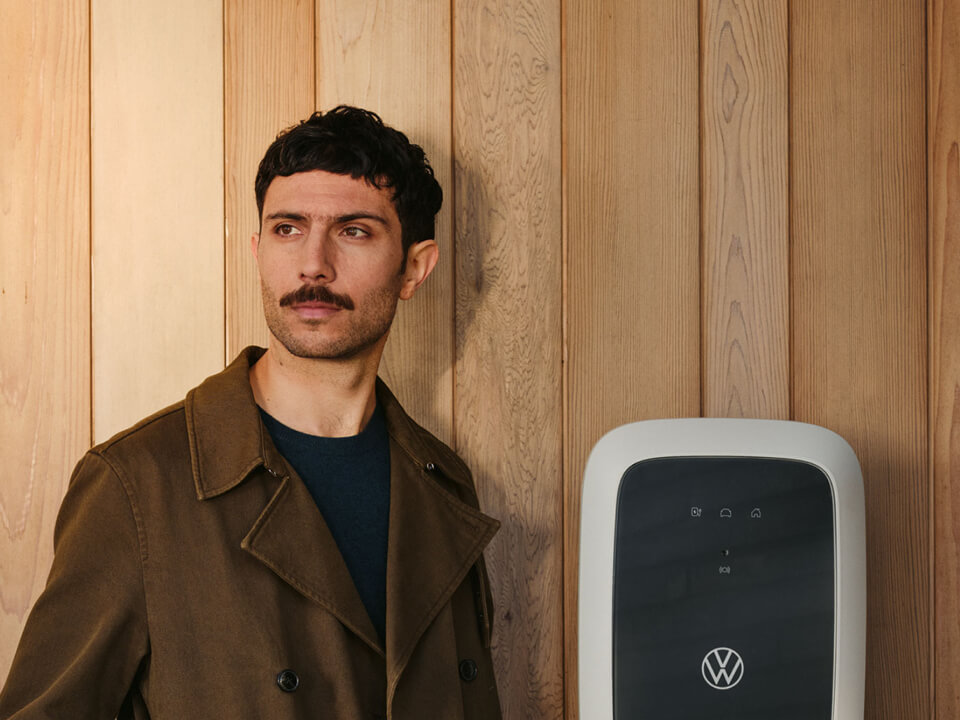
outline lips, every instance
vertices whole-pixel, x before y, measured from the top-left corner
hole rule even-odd
[[[293,303],[289,305],[295,309],[321,309],[340,310],[339,306],[330,303],[314,302],[304,302],[302,303]]]
[[[306,302],[304,303],[292,303],[288,306],[301,317],[305,319],[319,319],[331,316],[341,311],[341,308],[333,304],[316,302]]]

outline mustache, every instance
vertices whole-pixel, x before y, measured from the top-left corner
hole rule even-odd
[[[342,295],[333,292],[323,285],[304,285],[296,290],[281,296],[279,303],[281,307],[310,302],[319,302],[336,306],[346,310],[354,310],[354,301],[347,295]]]

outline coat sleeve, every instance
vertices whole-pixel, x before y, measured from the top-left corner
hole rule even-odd
[[[66,719],[77,720],[112,720],[117,715],[149,647],[142,569],[147,550],[138,525],[135,505],[120,478],[105,458],[91,451],[79,462],[57,518],[54,536],[55,557],[45,588],[31,611],[0,698],[0,720]]]

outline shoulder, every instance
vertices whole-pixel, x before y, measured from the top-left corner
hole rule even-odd
[[[91,448],[90,454],[98,456],[113,466],[139,465],[151,458],[165,458],[168,464],[179,448],[189,455],[184,405],[182,400],[152,414]]]
[[[439,466],[456,479],[461,478],[472,486],[473,484],[471,471],[463,459],[449,446],[423,427],[411,420],[413,428],[433,463]]]
[[[476,507],[478,503],[473,477],[467,465],[454,450],[411,418],[404,410],[394,395],[384,383],[378,380],[377,389],[377,399],[383,408],[387,423],[388,432],[393,442],[403,451],[410,461],[434,477],[439,476],[445,480],[442,484],[461,498]]]
[[[157,475],[190,479],[189,483],[202,497],[235,484],[261,455],[262,442],[259,412],[254,401],[248,378],[249,365],[264,351],[260,348],[251,347],[246,349],[225,369],[205,379],[201,384],[189,391],[184,399],[156,412],[94,447],[91,451],[108,462],[118,474],[138,478],[145,483]]]

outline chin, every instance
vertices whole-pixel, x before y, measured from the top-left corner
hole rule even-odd
[[[351,338],[331,339],[318,342],[300,338],[278,336],[274,333],[274,338],[278,344],[283,346],[290,355],[303,359],[326,360],[348,360],[368,355],[385,342],[385,335],[372,338]]]

